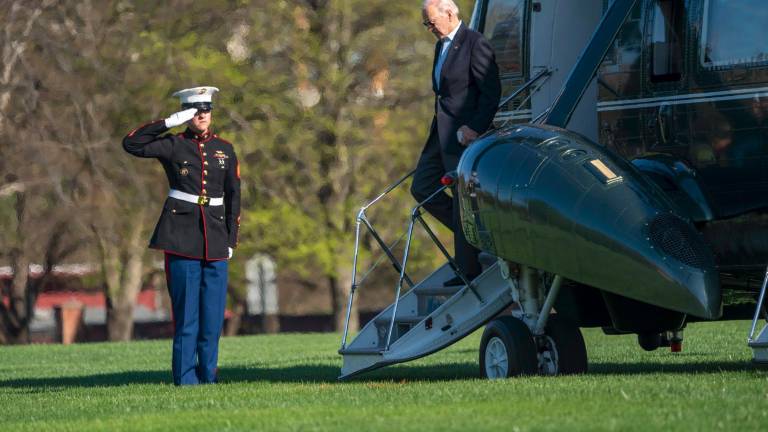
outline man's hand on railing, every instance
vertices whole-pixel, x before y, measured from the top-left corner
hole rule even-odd
[[[470,145],[473,141],[477,139],[478,133],[467,126],[463,125],[458,129],[457,134],[457,138],[460,144],[466,147]]]

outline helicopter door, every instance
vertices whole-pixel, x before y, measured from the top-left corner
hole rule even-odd
[[[510,94],[526,81],[528,77],[527,70],[528,61],[527,38],[530,13],[529,8],[530,0],[479,0],[476,6],[472,27],[483,34],[490,43],[494,50],[499,70],[502,87],[502,97]],[[531,118],[530,104],[526,102],[527,92],[519,97],[508,102],[506,106],[500,108],[495,120],[497,123],[510,120],[514,122],[530,122]]]
[[[534,118],[549,108],[559,94],[565,81],[580,55],[589,42],[600,21],[603,11],[603,0],[551,0],[533,2],[531,15],[530,52],[531,63],[530,72],[532,76],[543,69],[551,70],[551,75],[541,86],[540,90],[532,95],[531,107]],[[586,90],[579,103],[576,107],[567,128],[583,135],[596,142],[598,138],[597,115],[597,87],[595,79]]]
[[[645,83],[644,102],[641,107],[641,114],[645,129],[643,136],[646,150],[653,153],[665,153],[683,158],[687,155],[689,143],[689,121],[688,105],[681,103],[681,95],[687,92],[687,79],[685,59],[686,43],[688,35],[688,13],[685,0],[651,0],[646,12],[645,72]]]

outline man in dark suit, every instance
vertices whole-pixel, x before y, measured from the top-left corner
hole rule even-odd
[[[433,90],[435,94],[435,111],[428,138],[417,165],[411,190],[412,194],[420,203],[441,187],[440,180],[445,173],[455,170],[465,148],[490,127],[499,103],[501,90],[498,69],[492,47],[481,34],[470,29],[459,19],[459,9],[452,0],[425,0],[422,12],[423,24],[439,39],[436,45],[432,74]],[[477,258],[478,251],[468,243],[461,229],[457,197],[440,194],[425,205],[426,210],[454,232],[455,259],[460,268],[470,280],[480,274],[481,268]],[[464,284],[458,276],[444,283],[448,286]]]

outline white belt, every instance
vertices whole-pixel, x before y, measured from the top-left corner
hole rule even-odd
[[[195,204],[207,206],[219,206],[224,205],[224,201],[223,197],[216,198],[212,198],[204,196],[200,196],[187,193],[178,190],[172,189],[169,192],[168,196],[176,199]]]

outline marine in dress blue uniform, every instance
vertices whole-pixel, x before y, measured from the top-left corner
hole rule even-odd
[[[214,87],[196,87],[179,91],[173,95],[180,98],[183,110],[163,119],[146,124],[129,133],[123,140],[123,148],[133,156],[157,159],[163,166],[168,180],[170,191],[150,242],[150,247],[165,251],[166,274],[173,309],[174,331],[172,364],[173,380],[176,385],[185,385],[217,382],[218,344],[223,325],[227,285],[228,260],[237,244],[240,215],[240,184],[239,165],[233,145],[212,132],[210,128],[213,95],[219,90]],[[186,131],[174,134],[168,129],[187,124]]]

